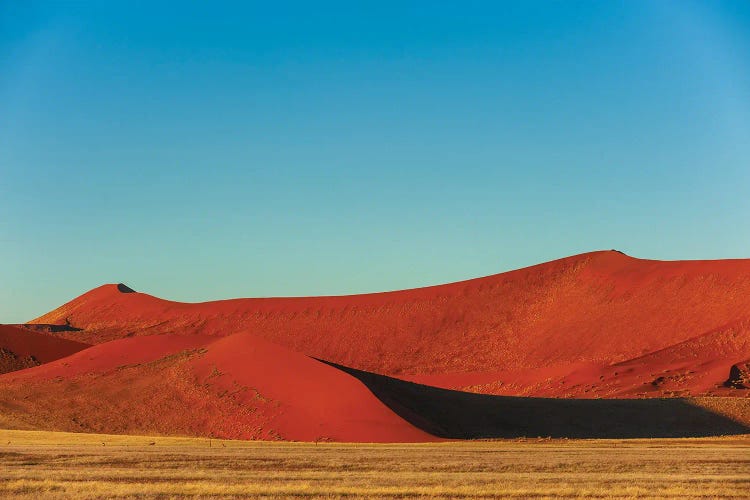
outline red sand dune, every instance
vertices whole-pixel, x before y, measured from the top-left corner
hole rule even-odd
[[[65,357],[84,349],[90,346],[82,343],[26,330],[19,327],[8,325],[0,325],[0,373],[44,363]]]
[[[224,438],[393,442],[428,441],[444,438],[514,437],[521,436],[616,437],[693,436],[746,433],[750,430],[750,398],[644,399],[547,399],[481,395],[423,386],[314,360],[244,332],[221,338],[196,335],[166,335],[131,337],[101,344],[44,365],[0,376],[0,427],[115,433],[194,435]]]
[[[439,437],[462,438],[544,435],[583,437],[684,436],[750,432],[750,374],[750,260],[664,262],[636,259],[612,250],[578,255],[507,273],[450,284],[404,291],[333,297],[236,299],[192,304],[167,301],[114,284],[96,288],[32,322],[32,331],[0,327],[0,339],[45,365],[16,364],[17,371],[0,376],[0,426],[104,432],[182,434],[232,438],[361,441],[426,441]],[[97,345],[80,351],[84,345],[63,338]]]
[[[717,329],[686,341],[628,360],[612,364],[587,362],[546,366],[541,368],[508,370],[502,371],[406,376],[407,380],[439,387],[481,393],[548,397],[607,398],[634,397],[664,397],[708,395],[750,397],[750,391],[739,391],[725,385],[732,366],[750,358],[750,320],[743,320]]]
[[[239,333],[223,338],[200,336],[163,335],[127,338],[98,345],[45,365],[0,376],[0,424],[5,417],[7,426],[77,431],[81,430],[103,432],[185,434],[228,438],[386,442],[430,441],[437,439],[403,420],[380,401],[357,379],[331,366],[245,333]]]
[[[722,387],[731,365],[750,358],[748,322],[750,315],[750,260],[664,262],[636,259],[612,250],[574,256],[507,273],[450,284],[395,292],[334,297],[239,299],[192,304],[167,301],[141,293],[124,293],[115,285],[101,286],[33,321],[39,323],[68,323],[84,330],[60,334],[94,344],[130,335],[149,335],[173,332],[221,337],[246,330],[292,350],[354,368],[435,384],[490,394],[621,397],[631,395],[655,396],[682,393],[741,394]],[[687,342],[694,346],[692,366],[711,370],[672,379],[669,385],[647,385],[674,365],[667,351]],[[639,359],[638,377],[624,377],[608,366]],[[732,334],[719,340],[710,333],[734,324]]]
[[[298,440],[332,439],[339,441],[423,441],[435,440],[432,436],[414,427],[395,414],[379,400],[358,380],[333,367],[248,334],[239,333],[217,341],[209,346],[206,355],[194,361],[195,372],[202,381],[215,375],[211,384],[226,391],[237,391],[239,386],[250,390],[237,392],[237,401],[244,405],[251,405],[260,399],[267,405],[273,407],[274,427],[281,436]]]

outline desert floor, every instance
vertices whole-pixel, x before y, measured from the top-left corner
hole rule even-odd
[[[331,498],[368,496],[382,498],[440,497],[461,498],[492,497],[553,498],[566,497],[613,498],[656,497],[667,498],[724,497],[747,498],[750,494],[750,436],[691,439],[626,440],[557,440],[537,439],[390,445],[229,441],[189,438],[130,436],[1,430],[0,435],[0,497],[150,497],[288,497]]]

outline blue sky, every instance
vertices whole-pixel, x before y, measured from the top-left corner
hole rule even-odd
[[[416,287],[486,275],[590,250],[616,248],[643,259],[750,258],[750,2],[648,2],[184,2],[178,10],[173,2],[0,2],[0,322],[26,321],[101,283],[123,281],[138,290],[177,300],[195,301],[245,296],[342,294]]]

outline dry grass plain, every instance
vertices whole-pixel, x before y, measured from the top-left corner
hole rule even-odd
[[[310,498],[372,497],[383,498],[473,498],[486,497],[555,498],[565,497],[618,498],[654,497],[667,498],[748,498],[750,494],[750,436],[692,439],[623,440],[514,440],[390,445],[225,441],[193,438],[154,437],[1,430],[0,435],[0,497],[127,498],[303,497]]]

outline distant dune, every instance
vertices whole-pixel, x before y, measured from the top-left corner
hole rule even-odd
[[[35,366],[68,356],[90,346],[89,345],[74,341],[61,338],[56,338],[26,330],[20,327],[9,325],[0,325],[0,374]]]
[[[34,363],[19,362],[4,371],[45,364],[0,376],[0,426],[131,433],[147,432],[269,439],[361,441],[421,441],[444,437],[506,437],[535,434],[604,437],[695,435],[750,432],[750,390],[746,388],[750,355],[750,260],[664,262],[636,259],[612,250],[574,256],[507,273],[450,284],[403,291],[332,297],[234,299],[193,304],[168,301],[137,292],[123,284],[101,286],[34,320],[23,329],[6,326],[0,330],[0,347]],[[27,334],[26,344],[14,338]],[[19,349],[33,341],[34,349]]]

